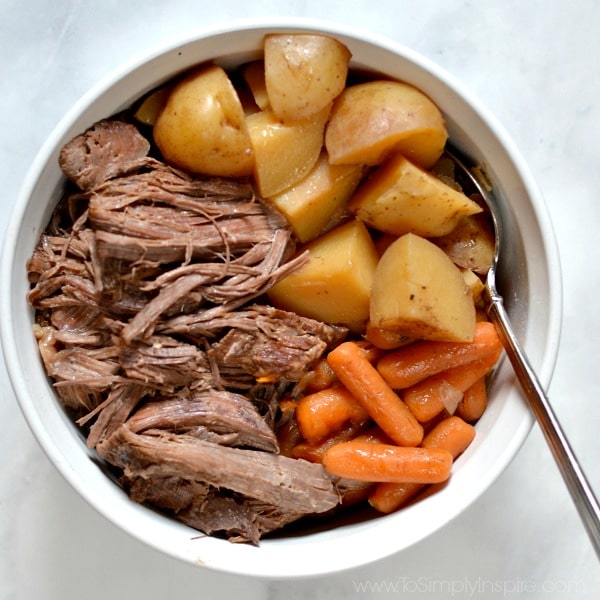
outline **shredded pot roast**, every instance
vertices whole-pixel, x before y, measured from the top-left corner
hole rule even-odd
[[[345,330],[270,307],[263,299],[268,288],[305,262],[305,256],[295,256],[292,234],[284,218],[258,198],[251,184],[240,180],[192,177],[152,157],[150,144],[135,126],[117,118],[99,122],[64,146],[59,163],[69,182],[65,193],[27,266],[31,289],[27,298],[36,312],[35,331],[44,365],[62,403],[81,427],[89,444],[114,470],[133,500],[152,504],[202,532],[257,544],[262,535],[304,516],[329,511],[340,503],[341,489],[321,465],[280,455],[276,435],[279,400],[301,386],[306,372],[328,350],[344,338]]]

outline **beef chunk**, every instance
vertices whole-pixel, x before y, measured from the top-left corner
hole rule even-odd
[[[148,140],[142,136],[134,126],[118,120],[104,120],[97,123],[92,127],[66,144],[61,151],[59,161],[61,168],[67,177],[83,190],[89,190],[110,178],[122,175],[135,169],[139,166],[141,160],[148,154],[150,147]]]
[[[221,368],[238,369],[259,379],[275,380],[279,378],[284,378],[290,381],[298,381],[322,354],[329,347],[342,339],[346,331],[342,328],[336,328],[314,320],[267,306],[255,305],[246,310],[228,314],[217,324],[228,327],[228,331],[210,347],[209,354]]]
[[[185,343],[169,336],[155,335],[148,340],[136,341],[124,346],[120,346],[119,361],[124,372],[128,378],[168,391],[183,387],[196,388],[211,387],[213,378],[208,360],[204,351],[196,345]]]
[[[229,495],[225,492],[213,490],[209,494],[191,503],[189,507],[177,513],[177,518],[184,523],[209,535],[214,534],[224,533],[231,542],[249,542],[257,546],[261,536],[269,532],[274,531],[304,516],[290,511],[281,510],[271,505],[266,505],[238,495]]]
[[[227,528],[237,539],[242,533],[242,539],[258,541],[257,533],[252,529],[257,520],[249,519],[247,513],[233,526],[231,514],[236,512],[231,502],[225,503],[225,508],[229,507],[229,516],[225,516],[213,507],[209,509],[222,525],[202,525],[202,506],[206,497],[204,485],[216,490],[228,490],[231,494],[253,501],[246,505],[261,514],[278,513],[294,520],[303,515],[325,512],[338,505],[339,496],[331,479],[320,465],[267,452],[223,446],[185,435],[162,434],[158,436],[133,433],[125,423],[109,438],[98,445],[97,450],[107,461],[122,468],[127,482],[136,481],[136,500],[156,501],[157,490],[164,486],[154,486],[152,480],[188,482],[177,486],[185,492],[167,495],[169,506],[179,516],[211,531],[223,528],[222,522],[228,523]],[[200,494],[191,496],[187,491],[200,488]],[[259,525],[259,534],[265,533],[264,525]],[[149,481],[145,486],[140,483],[139,478]],[[174,506],[178,497],[182,505]],[[142,489],[151,490],[141,494]],[[284,517],[274,520],[280,522]]]

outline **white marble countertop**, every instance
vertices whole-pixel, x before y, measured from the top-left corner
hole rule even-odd
[[[599,388],[600,293],[598,229],[600,225],[600,76],[600,4],[594,0],[556,1],[376,0],[365,1],[277,0],[199,2],[190,0],[106,0],[101,2],[26,0],[0,0],[0,183],[0,236],[28,167],[46,136],[75,100],[102,76],[148,47],[193,28],[246,16],[295,15],[334,19],[382,33],[415,48],[461,79],[500,119],[526,158],[547,202],[554,224],[564,272],[564,330],[550,397],[595,490],[600,493]],[[600,598],[600,567],[537,425],[514,461],[488,491],[452,523],[408,551],[364,568],[328,577],[280,583],[224,575],[176,562],[126,536],[83,502],[52,466],[33,438],[9,389],[4,363],[0,363],[1,472],[0,477],[0,598],[57,600],[114,598],[243,598],[334,599],[359,597],[420,596],[428,598],[473,598],[473,588],[486,591],[479,597],[540,598]]]

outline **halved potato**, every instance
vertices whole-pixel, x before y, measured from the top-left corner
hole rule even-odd
[[[308,119],[285,124],[270,110],[261,111],[247,116],[246,121],[255,157],[254,175],[260,194],[267,198],[279,193],[303,179],[314,166],[320,156],[323,145],[325,123],[330,113],[331,105],[329,105]]]
[[[364,168],[360,165],[330,165],[326,153],[322,153],[316,164],[307,176],[299,182],[281,193],[269,198],[273,203],[287,218],[300,242],[308,242],[324,232],[325,228],[330,228],[342,214],[349,199],[359,183],[364,173]]]
[[[254,155],[241,102],[226,72],[220,67],[214,65],[193,71],[174,87],[167,100],[165,107],[157,117],[153,132],[154,139],[165,160],[172,165],[194,172],[219,176],[241,177],[251,175],[254,164]]]
[[[472,341],[475,331],[476,313],[471,291],[459,269],[441,249],[425,238],[409,233],[401,237],[389,246],[379,261],[373,281],[370,305],[370,325],[412,338],[464,342]]]
[[[464,194],[450,187],[431,174],[413,164],[400,154],[394,154],[387,162],[373,172],[357,190],[348,208],[359,218],[376,229],[390,234],[399,235],[410,232],[427,237],[443,236],[451,232],[463,217],[482,212],[482,208]]]
[[[340,42],[328,36],[311,34],[272,34],[265,37],[264,48],[265,81],[270,105],[274,113],[283,121],[288,122],[307,118],[320,111],[329,104],[341,93],[345,86],[351,54],[347,47]]]
[[[288,276],[271,288],[269,295],[271,302],[277,307],[295,312],[301,315],[330,323],[344,325],[356,331],[363,331],[369,316],[369,303],[373,279],[377,265],[378,256],[366,226],[358,220],[352,220],[326,233],[314,240],[306,246],[309,254],[309,262],[303,267]]]
[[[402,82],[383,80],[376,80],[347,87],[335,101],[326,133],[325,142],[332,164],[342,164],[361,163],[371,165],[378,165],[394,152],[401,152],[414,163],[426,169],[431,168],[441,156],[448,135],[443,115],[430,98],[414,87]]]

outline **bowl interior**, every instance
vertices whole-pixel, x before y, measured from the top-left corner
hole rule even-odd
[[[2,344],[12,384],[24,414],[39,442],[61,473],[90,504],[131,535],[175,557],[224,571],[268,577],[295,577],[328,573],[364,564],[408,547],[444,525],[477,498],[501,472],[520,447],[532,424],[532,417],[523,402],[508,364],[503,364],[495,377],[489,409],[477,425],[476,440],[456,462],[451,479],[440,491],[395,514],[315,532],[265,539],[259,547],[239,545],[208,537],[133,502],[106,475],[100,463],[61,408],[46,377],[31,330],[33,315],[25,300],[28,287],[25,265],[61,194],[63,181],[56,159],[61,145],[96,121],[130,105],[138,97],[192,65],[213,59],[227,67],[258,57],[264,35],[269,32],[318,30],[334,36],[351,48],[354,67],[371,69],[411,83],[426,92],[444,112],[453,144],[476,161],[486,166],[503,212],[503,218],[509,239],[499,274],[499,286],[515,328],[544,384],[549,383],[556,356],[560,322],[559,266],[552,231],[543,202],[514,146],[493,118],[450,75],[409,49],[341,26],[314,21],[277,19],[272,22],[230,24],[221,29],[193,34],[128,65],[94,88],[65,116],[38,155],[23,188],[7,230],[2,260],[1,303]]]

